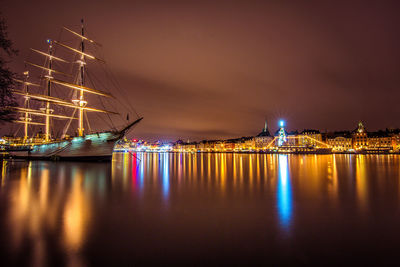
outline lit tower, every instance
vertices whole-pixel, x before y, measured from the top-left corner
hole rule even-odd
[[[278,139],[278,146],[282,146],[287,140],[286,138],[286,134],[284,128],[284,122],[285,121],[281,120],[279,122],[280,130],[279,128]]]

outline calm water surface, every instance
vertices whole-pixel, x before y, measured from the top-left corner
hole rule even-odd
[[[400,249],[400,156],[386,155],[278,155],[224,154],[116,153],[111,163],[50,162],[44,161],[0,161],[2,168],[0,186],[0,266],[77,266],[181,263],[211,264],[215,263],[240,264],[260,263],[275,264],[383,264],[396,263]]]

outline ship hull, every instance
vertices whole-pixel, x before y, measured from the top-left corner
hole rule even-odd
[[[105,132],[101,133],[87,135],[83,137],[75,137],[69,140],[56,141],[38,145],[33,145],[29,151],[10,151],[10,155],[15,158],[22,158],[36,160],[53,160],[92,161],[107,161],[111,160],[114,147],[117,141],[122,137],[120,133]]]

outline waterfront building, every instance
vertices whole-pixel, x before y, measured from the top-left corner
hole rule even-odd
[[[225,141],[224,141],[226,145],[226,151],[254,151],[255,149],[255,144],[254,137],[240,137],[242,138],[233,139],[229,139]]]
[[[284,122],[280,120],[280,128],[276,131],[274,136],[271,135],[266,121],[261,133],[254,137],[251,136],[224,140],[204,140],[200,142],[186,142],[179,140],[173,144],[158,141],[154,143],[148,143],[143,141],[133,140],[122,140],[116,145],[116,150],[126,151],[130,149],[134,150],[156,152],[163,151],[190,152],[270,152],[274,153],[278,152],[285,153],[320,153],[341,152],[371,153],[392,152],[400,152],[400,129],[394,129],[375,132],[367,132],[362,122],[359,122],[356,129],[352,131],[345,131],[326,133],[322,134],[320,131],[312,129],[305,129],[300,133],[296,131],[287,132],[284,126]]]
[[[221,151],[228,152],[234,151],[236,143],[233,141],[227,141],[222,143],[221,142],[221,147],[222,147]]]
[[[393,151],[398,152],[400,152],[400,129],[386,129],[386,133],[391,137],[392,145],[392,147]]]
[[[287,134],[285,145],[288,146],[300,146],[299,138],[299,134],[297,130],[289,132]]]
[[[353,149],[358,150],[366,149],[368,145],[368,137],[367,132],[364,126],[361,121],[358,123],[358,127],[352,132]]]
[[[335,152],[346,152],[351,151],[353,147],[352,144],[352,137],[350,132],[348,131],[342,131],[338,132],[335,132],[327,135],[326,139],[326,143],[330,146],[332,147],[332,151]]]
[[[376,150],[381,151],[388,151],[393,150],[393,146],[392,137],[385,131],[379,131],[377,132],[371,132],[367,134],[368,136],[368,150],[372,151]]]
[[[319,143],[322,142],[322,135],[319,130],[305,129],[300,134],[298,140],[300,146],[314,146],[312,147],[318,146]]]
[[[222,141],[217,141],[215,145],[214,151],[219,152],[223,152],[225,148],[225,144],[224,143],[226,142]]]
[[[253,138],[254,144],[255,149],[260,150],[266,150],[268,145],[270,144],[273,139],[273,137],[270,133],[268,129],[268,125],[266,120],[265,123],[263,130],[258,135]]]
[[[177,140],[173,146],[173,150],[178,151],[187,151],[189,152],[193,151],[197,151],[197,143],[195,142],[183,142],[182,140]]]
[[[356,151],[375,152],[380,152],[378,151],[387,152],[393,150],[394,145],[393,142],[395,138],[388,133],[388,131],[367,132],[362,122],[359,122],[358,127],[352,133],[352,137],[353,147]]]
[[[198,149],[202,152],[210,152],[215,150],[215,148],[217,141],[215,140],[204,140],[198,143]]]

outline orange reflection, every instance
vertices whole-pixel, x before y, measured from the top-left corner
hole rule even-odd
[[[72,250],[76,250],[80,248],[85,237],[90,216],[89,211],[90,211],[89,206],[84,194],[83,189],[83,177],[82,173],[80,169],[76,169],[74,175],[72,182],[72,187],[66,203],[63,216],[64,220],[63,231],[64,233],[65,243],[68,248]]]
[[[234,154],[233,157],[233,181],[235,187],[237,180],[237,164],[236,162],[237,154]]]
[[[1,180],[1,186],[3,187],[5,184],[5,180],[7,169],[7,167],[8,161],[4,160],[2,160],[2,165]]]
[[[260,161],[259,163],[260,159],[259,154],[257,154],[256,157],[256,165],[257,177],[256,175],[257,179],[257,186],[259,186],[260,182]]]
[[[357,195],[360,206],[362,209],[366,209],[367,201],[367,189],[368,191],[367,185],[368,187],[367,182],[365,160],[366,155],[357,155],[356,158],[356,187]]]
[[[39,191],[38,193],[32,185],[32,162],[29,162],[28,166],[20,169],[20,178],[17,184],[10,189],[13,196],[11,201],[10,214],[9,218],[12,225],[12,245],[14,249],[18,249],[24,246],[24,235],[28,235],[33,241],[35,245],[33,248],[32,259],[33,266],[43,266],[46,258],[45,241],[45,231],[54,230],[54,218],[57,213],[55,212],[57,208],[53,209],[48,209],[47,203],[49,195],[48,189],[49,183],[49,171],[46,166],[42,170],[42,174],[37,182],[39,182]],[[56,206],[59,202],[55,201],[52,204]]]
[[[338,178],[337,163],[337,159],[335,155],[333,155],[332,158],[332,166],[331,183],[331,195],[335,198],[337,197],[338,193]]]
[[[221,178],[220,182],[221,190],[224,194],[225,190],[226,182],[227,170],[226,159],[226,155],[224,152],[221,157],[221,165],[220,163],[221,171]]]
[[[211,174],[211,155],[209,152],[207,155],[207,169],[208,179],[210,178]]]
[[[240,157],[239,164],[239,176],[240,184],[244,183],[243,182],[243,157],[242,155],[238,156]]]
[[[200,156],[201,160],[200,167],[201,165],[200,169],[201,173],[201,177],[199,178],[203,178],[204,172],[204,164],[203,160],[204,156],[204,152],[203,154],[202,152]]]
[[[249,162],[249,183],[250,189],[253,185],[253,156],[251,153],[248,158]]]

